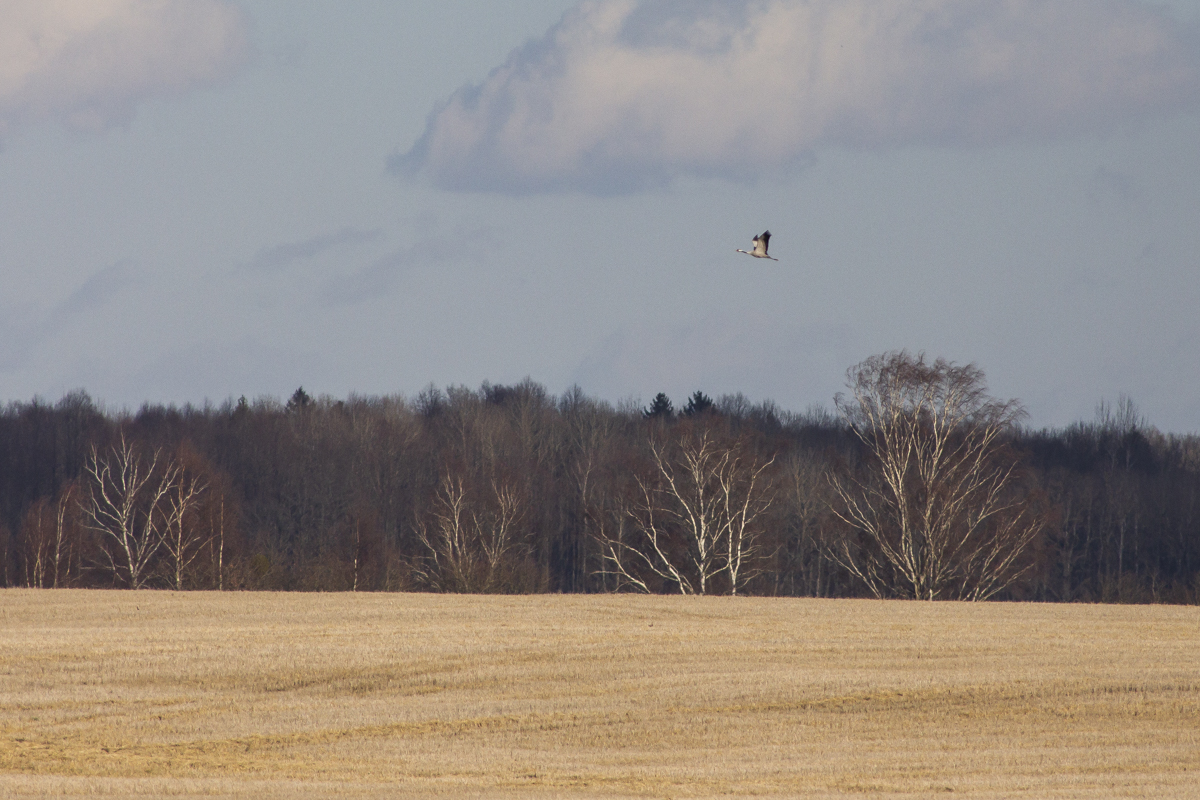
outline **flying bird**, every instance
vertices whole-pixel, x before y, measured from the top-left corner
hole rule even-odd
[[[747,254],[757,258],[766,258],[777,261],[777,259],[768,255],[768,248],[771,235],[770,230],[762,232],[762,234],[753,238],[753,250],[749,251],[737,249],[738,252]]]

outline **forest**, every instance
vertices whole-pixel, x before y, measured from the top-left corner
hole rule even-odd
[[[1095,419],[1058,429],[1029,429],[1018,403],[991,398],[979,370],[900,351],[871,358],[848,371],[847,389],[832,404],[797,413],[735,394],[712,398],[698,390],[678,408],[662,393],[648,405],[599,401],[575,387],[556,397],[536,382],[426,389],[415,396],[312,397],[300,387],[288,400],[242,398],[203,406],[145,405],[135,412],[107,410],[81,390],[58,399],[9,403],[0,410],[0,548],[3,586],[223,590],[654,593],[1196,604],[1200,599],[1200,436],[1161,433],[1146,421],[1129,398],[1098,406]]]

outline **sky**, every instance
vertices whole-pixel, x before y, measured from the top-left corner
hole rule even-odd
[[[851,366],[872,355],[902,348],[981,367],[993,395],[1022,401],[1035,428],[1093,419],[1097,403],[1127,395],[1164,432],[1200,433],[1200,0],[686,0],[448,0],[444,2],[240,0],[0,0],[0,401],[49,399],[80,387],[111,408],[289,395],[414,394],[426,387],[535,380],[556,394],[574,385],[608,402],[737,392],[796,411],[833,402]],[[774,262],[735,253],[769,227]]]

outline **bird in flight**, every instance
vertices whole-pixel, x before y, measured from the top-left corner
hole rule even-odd
[[[766,258],[777,261],[777,259],[768,255],[768,248],[771,235],[770,230],[762,232],[762,234],[753,238],[753,249],[749,251],[737,249],[738,252],[747,254],[757,258]]]

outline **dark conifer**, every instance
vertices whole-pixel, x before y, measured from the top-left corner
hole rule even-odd
[[[644,416],[648,419],[658,419],[669,420],[673,418],[674,414],[673,406],[670,400],[665,393],[660,392],[654,398],[650,406],[643,411]]]
[[[682,415],[690,417],[711,412],[715,412],[714,403],[711,398],[698,389],[689,399],[687,405],[683,408]]]
[[[312,399],[304,390],[301,385],[292,395],[287,404],[287,410],[292,411],[305,409],[311,404]]]

